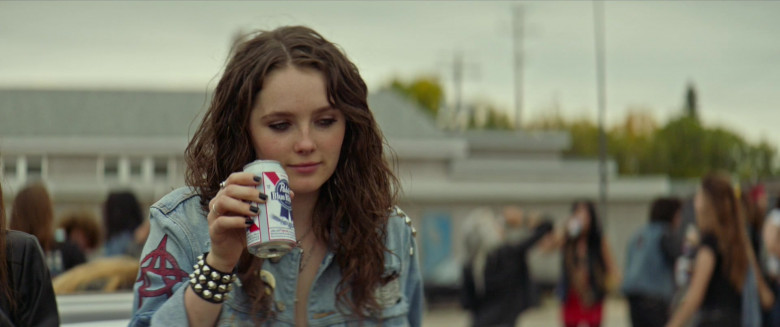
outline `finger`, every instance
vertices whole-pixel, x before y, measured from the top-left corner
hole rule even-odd
[[[295,197],[294,191],[290,190],[289,193],[292,201]]]
[[[260,211],[257,202],[246,202],[242,200],[234,198],[227,195],[223,194],[213,198],[211,205],[212,212],[216,218],[220,216],[250,216],[255,215]]]
[[[251,220],[246,217],[240,216],[222,216],[217,219],[210,225],[210,229],[215,233],[223,233],[229,231],[233,231],[239,229],[243,229],[247,227]]]
[[[254,186],[236,185],[227,185],[220,193],[228,196],[232,198],[244,201],[258,203],[265,203],[267,199],[267,195],[263,193]]]
[[[228,176],[228,177],[225,181],[226,186],[231,185],[238,185],[255,186],[260,184],[261,177],[249,172],[234,172]]]

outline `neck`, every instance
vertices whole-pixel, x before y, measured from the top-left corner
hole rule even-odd
[[[295,197],[292,202],[293,216],[293,221],[297,237],[301,237],[305,233],[311,229],[312,225],[312,219],[314,208],[316,204],[319,192],[313,192],[308,194],[295,195]]]

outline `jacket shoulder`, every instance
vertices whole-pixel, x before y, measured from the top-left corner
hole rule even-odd
[[[20,248],[24,247],[25,248],[29,247],[38,248],[39,244],[37,238],[30,234],[24,232],[13,230],[6,230],[6,243],[9,247]]]
[[[183,205],[192,205],[199,206],[200,196],[194,188],[188,187],[179,187],[162,197],[162,198],[152,205],[152,208],[159,210],[166,215]]]

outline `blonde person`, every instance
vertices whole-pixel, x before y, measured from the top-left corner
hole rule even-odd
[[[357,69],[338,47],[310,28],[294,26],[256,33],[236,46],[213,95],[212,102],[186,150],[186,187],[171,192],[150,208],[151,231],[142,254],[140,275],[135,286],[134,312],[130,325],[190,326],[344,326],[349,325],[420,326],[422,310],[422,283],[417,260],[417,253],[409,218],[395,206],[398,184],[383,155],[383,138],[367,103],[367,88]],[[243,166],[258,159],[279,161],[289,177],[290,188],[294,193],[291,203],[297,246],[279,260],[263,260],[247,252],[245,234],[248,216],[254,215],[269,196],[256,190],[261,178],[241,171]],[[215,293],[196,289],[205,266],[219,274]]]

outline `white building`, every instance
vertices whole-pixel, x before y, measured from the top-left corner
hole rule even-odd
[[[51,192],[57,214],[68,208],[88,206],[100,214],[99,207],[111,189],[133,189],[146,207],[173,188],[183,185],[183,152],[190,137],[195,131],[208,104],[208,96],[205,92],[143,91],[38,90],[7,90],[0,90],[0,170],[7,209],[16,191],[32,180],[42,179]],[[459,257],[460,221],[476,206],[488,205],[498,209],[503,205],[514,204],[545,212],[560,220],[568,216],[569,204],[576,199],[596,199],[598,195],[598,162],[594,160],[568,160],[560,155],[570,144],[569,134],[562,132],[511,132],[475,131],[453,134],[437,130],[432,119],[400,95],[390,92],[379,92],[370,95],[369,102],[391,148],[397,156],[397,173],[402,182],[401,206],[415,220],[425,273],[449,284],[458,274],[453,258]],[[647,220],[647,206],[652,197],[669,194],[670,188],[667,178],[619,178],[614,163],[610,162],[606,232],[618,262],[622,268],[624,246],[633,231]],[[541,258],[537,255],[532,266],[549,278],[557,274],[558,258]]]

